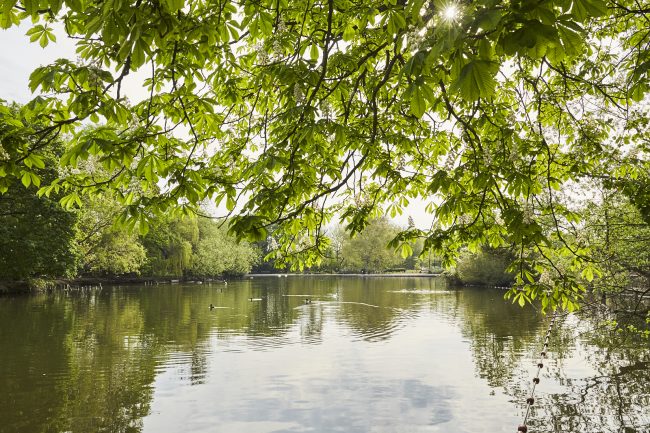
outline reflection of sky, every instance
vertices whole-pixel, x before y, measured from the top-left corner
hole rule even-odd
[[[95,298],[45,295],[0,302],[0,346],[12,350],[0,350],[0,388],[8,390],[0,395],[0,432],[43,432],[60,419],[72,426],[56,431],[97,431],[82,427],[102,420],[108,431],[123,431],[127,423],[146,432],[427,432],[511,432],[521,420],[547,326],[540,317],[497,300],[499,292],[467,289],[451,294],[419,294],[428,284],[417,283],[414,293],[392,293],[393,286],[411,287],[413,281],[350,279],[339,293],[342,304],[303,304],[303,299],[282,294],[309,293],[316,299],[330,299],[331,282],[296,278],[296,286],[269,287],[271,278],[259,283],[232,282],[226,292],[205,286],[107,290]],[[650,395],[648,391],[650,353],[595,345],[590,336],[577,337],[598,322],[578,322],[572,317],[562,320],[552,334],[549,359],[545,361],[530,421],[530,431],[549,433],[559,428],[567,432],[648,432]],[[265,302],[248,303],[250,295],[265,297]],[[208,310],[209,302],[228,308]]]
[[[504,409],[511,406],[503,395],[490,396],[490,388],[473,374],[474,370],[468,346],[456,328],[431,316],[411,319],[411,323],[398,329],[389,339],[373,342],[349,338],[355,334],[344,325],[333,321],[333,315],[324,318],[322,337],[317,344],[301,344],[299,325],[294,326],[284,340],[285,344],[262,348],[251,343],[253,337],[232,337],[225,341],[213,336],[209,344],[207,375],[203,385],[191,386],[186,374],[179,374],[180,364],[170,365],[157,377],[151,415],[144,419],[144,432],[175,432],[179,431],[236,433],[327,432],[363,433],[368,432],[486,432],[511,431],[517,420],[512,414],[504,417]]]

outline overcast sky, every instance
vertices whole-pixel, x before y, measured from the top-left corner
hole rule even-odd
[[[13,27],[7,30],[0,30],[0,98],[20,102],[26,102],[33,98],[28,86],[29,75],[35,68],[52,63],[56,58],[76,58],[74,43],[59,32],[56,43],[51,43],[44,50],[37,42],[29,43],[29,37],[24,35],[31,26],[28,20],[17,27]]]

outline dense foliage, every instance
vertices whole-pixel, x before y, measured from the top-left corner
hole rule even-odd
[[[299,268],[318,264],[330,244],[321,227],[333,217],[341,218],[350,232],[362,231],[370,218],[399,213],[414,197],[428,201],[432,224],[428,229],[409,228],[396,237],[392,246],[405,249],[418,238],[452,265],[462,244],[477,252],[480,246],[512,247],[519,253],[512,267],[518,285],[510,294],[521,303],[539,298],[544,306],[575,307],[585,287],[581,279],[590,280],[598,273],[590,247],[565,234],[581,224],[581,214],[559,198],[560,191],[589,177],[626,189],[639,209],[648,209],[648,107],[646,101],[650,60],[649,5],[639,0],[488,0],[453,3],[419,0],[296,0],[218,1],[152,0],[0,0],[0,27],[8,28],[31,19],[27,37],[43,46],[56,39],[57,30],[76,40],[80,60],[60,59],[33,72],[29,85],[38,94],[17,116],[0,103],[3,147],[10,157],[0,155],[0,192],[5,192],[16,177],[38,184],[34,163],[51,136],[69,135],[71,144],[59,163],[69,169],[56,180],[42,183],[41,194],[66,193],[61,202],[67,209],[81,204],[83,195],[110,193],[127,207],[120,221],[145,233],[153,216],[175,209],[192,214],[204,199],[222,203],[231,214],[230,229],[236,236],[264,239],[271,224],[277,226],[278,245],[273,258]],[[108,174],[100,178],[73,169],[89,157],[97,158]],[[570,265],[548,284],[540,283],[540,275],[554,268],[556,260]],[[147,92],[125,96],[123,86],[130,82],[142,85]],[[20,118],[38,119],[42,127],[24,123]],[[136,182],[143,194],[128,192]]]
[[[124,276],[167,277],[189,277],[198,278],[240,275],[249,272],[258,258],[257,249],[245,242],[239,243],[214,221],[192,217],[180,218],[162,215],[151,222],[151,227],[145,236],[114,223],[124,206],[107,195],[86,196],[80,210],[66,210],[56,201],[57,195],[38,196],[34,185],[27,185],[27,188],[12,188],[0,197],[0,281],[30,280],[43,277],[48,278],[85,276],[106,277]],[[56,179],[56,153],[60,155],[61,143],[56,141],[47,148],[42,166],[35,171],[42,180]],[[87,165],[84,171],[90,171]]]
[[[514,278],[513,274],[506,271],[514,258],[512,252],[507,250],[503,251],[495,251],[487,249],[476,253],[463,252],[460,256],[456,268],[456,275],[462,284],[496,286],[510,286],[513,282]]]
[[[199,238],[198,225],[196,219],[191,218],[179,219],[164,215],[155,220],[143,241],[145,247],[151,259],[145,273],[156,275],[167,275],[182,276],[192,265],[193,246],[197,245]]]
[[[136,233],[115,227],[114,220],[120,211],[119,204],[104,197],[95,196],[88,198],[81,211],[78,226],[80,235],[78,241],[83,259],[81,269],[82,273],[112,275],[138,274],[147,261],[146,251]]]
[[[644,212],[629,203],[634,199],[609,190],[601,190],[602,205],[590,205],[585,222],[585,229],[578,235],[592,246],[593,258],[602,274],[594,288],[602,297],[602,303],[608,306],[606,310],[612,313],[608,318],[610,322],[615,328],[638,332],[648,338],[650,337],[650,304],[647,297],[650,292],[650,226],[644,217]]]
[[[18,280],[45,275],[68,276],[74,275],[79,264],[80,254],[76,241],[78,235],[76,214],[62,209],[57,200],[61,196],[55,193],[49,197],[35,195],[40,181],[49,182],[60,176],[57,169],[57,161],[62,152],[62,144],[55,140],[37,156],[25,158],[20,162],[30,168],[30,172],[21,179],[5,179],[6,185],[23,182],[19,187],[15,187],[0,196],[0,280]],[[0,158],[4,157],[9,160],[19,160],[18,155],[12,153],[11,141],[3,139],[0,149]],[[0,138],[7,131],[8,125],[0,122]],[[10,112],[16,114],[17,110],[14,106]]]
[[[346,273],[379,273],[389,271],[420,270],[420,262],[417,257],[420,251],[408,251],[404,257],[401,252],[389,247],[389,242],[402,230],[399,226],[393,223],[388,219],[384,217],[370,220],[363,232],[351,238],[347,234],[342,227],[336,227],[329,236],[332,240],[330,249],[325,254],[326,258],[318,269]]]
[[[61,208],[56,200],[44,197],[37,197],[34,190],[15,188],[9,193],[0,196],[0,280],[5,279],[17,280],[44,275],[71,276],[75,274],[79,263],[79,252],[76,246],[76,215]]]
[[[235,239],[227,233],[226,229],[213,221],[201,218],[198,225],[199,233],[199,240],[194,252],[191,273],[200,276],[242,275],[251,271],[251,266],[259,260],[259,251],[253,246],[246,243],[237,243]]]

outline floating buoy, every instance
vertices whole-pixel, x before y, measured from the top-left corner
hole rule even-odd
[[[545,336],[545,340],[543,345],[543,349],[540,354],[541,359],[537,364],[537,372],[535,376],[532,380],[533,384],[530,393],[530,397],[526,398],[527,409],[522,424],[518,426],[517,432],[527,433],[527,425],[526,425],[530,412],[531,408],[535,401],[534,396],[536,385],[540,383],[539,375],[544,366],[543,359],[546,360],[550,336],[557,316],[557,312],[555,312],[550,323]]]

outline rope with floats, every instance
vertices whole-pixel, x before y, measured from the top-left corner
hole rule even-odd
[[[517,433],[527,433],[528,431],[527,423],[531,410],[531,408],[535,401],[534,395],[536,387],[540,382],[540,372],[544,366],[544,362],[547,358],[547,354],[550,336],[557,317],[556,311],[554,313],[546,333],[543,348],[540,354],[540,359],[537,365],[537,371],[535,376],[532,380],[532,385],[530,395],[526,400],[527,408],[522,424],[517,428]]]

